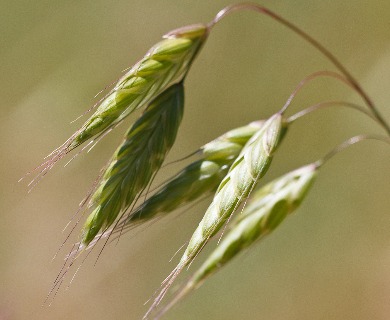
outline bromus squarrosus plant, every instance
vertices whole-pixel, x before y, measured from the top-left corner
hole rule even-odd
[[[234,129],[206,144],[193,154],[201,158],[190,164],[156,190],[154,194],[142,202],[138,207],[134,208],[136,201],[141,195],[140,191],[144,190],[145,186],[137,189],[138,193],[123,191],[123,184],[127,186],[126,180],[129,175],[135,175],[140,165],[135,159],[144,159],[145,153],[153,157],[154,148],[141,148],[145,145],[139,141],[136,145],[142,147],[137,149],[130,141],[135,140],[153,127],[149,122],[158,130],[160,126],[145,120],[149,118],[156,121],[158,116],[163,110],[167,99],[161,99],[168,96],[164,93],[158,97],[128,132],[122,144],[95,183],[87,197],[83,200],[81,210],[85,207],[95,207],[85,224],[80,242],[73,245],[71,252],[67,259],[67,267],[60,274],[54,285],[55,287],[61,284],[64,277],[73,265],[77,256],[85,249],[89,250],[87,257],[92,250],[102,239],[106,239],[103,248],[112,235],[115,240],[124,232],[131,230],[143,224],[165,216],[181,206],[191,203],[214,192],[224,179],[231,180],[226,176],[233,164],[242,162],[240,166],[244,165],[248,158],[245,154],[246,146],[254,147],[254,144],[271,120],[255,121],[245,126]],[[282,139],[289,124],[305,114],[320,108],[336,105],[342,105],[365,112],[360,106],[342,101],[329,101],[314,105],[291,117],[283,120],[279,113],[274,116],[283,128],[277,129]],[[283,107],[285,111],[298,92],[308,83],[319,77],[328,76],[341,81],[346,81],[336,73],[324,71],[319,71],[308,76],[302,80],[291,94]],[[131,186],[136,187],[135,181],[143,176],[138,174]],[[120,217],[113,226],[109,227],[120,213]],[[266,151],[265,163],[271,159]],[[154,118],[149,116],[149,108],[153,111]],[[259,169],[266,171],[268,167],[264,166]],[[108,200],[113,199],[120,199],[113,203]],[[274,128],[270,128],[270,134],[274,133]],[[122,166],[127,166],[125,170],[119,170]],[[79,219],[75,224],[71,231],[78,225]],[[261,157],[254,156],[254,162]],[[130,203],[125,195],[130,195]],[[143,129],[138,127],[144,122]],[[171,95],[176,92],[171,89]],[[241,203],[245,197],[240,197]],[[240,177],[240,172],[235,176]],[[172,108],[178,107],[172,104]],[[141,181],[149,181],[147,178]],[[228,210],[234,211],[233,207]],[[134,199],[134,204],[130,205]],[[100,229],[101,233],[97,234]]]
[[[146,223],[154,222],[179,209],[211,196],[211,202],[189,240],[182,256],[177,265],[161,286],[144,318],[148,318],[156,313],[158,318],[190,292],[201,285],[206,278],[216,272],[238,254],[273,231],[281,222],[301,204],[323,164],[337,153],[359,141],[373,139],[389,142],[390,127],[366,92],[339,60],[322,45],[295,25],[266,8],[255,3],[240,3],[222,9],[212,21],[206,24],[194,24],[169,32],[145,54],[143,58],[126,72],[103,97],[89,111],[96,110],[67,141],[47,157],[44,163],[32,171],[36,176],[31,182],[32,187],[63,157],[78,147],[82,150],[93,146],[134,111],[142,108],[143,112],[128,130],[119,146],[97,178],[77,211],[78,216],[70,233],[74,231],[83,217],[83,213],[88,213],[78,240],[72,247],[49,295],[56,293],[79,256],[85,254],[82,263],[102,239],[104,249],[108,242]],[[274,106],[276,113],[268,117],[261,114],[261,106],[256,106],[259,110],[259,120],[229,131],[206,144],[189,156],[197,157],[165,182],[156,187],[152,184],[175,141],[184,112],[184,81],[193,62],[209,35],[220,21],[235,11],[250,10],[267,16],[288,28],[315,48],[333,64],[337,71],[319,71],[311,74],[302,80],[281,107]],[[290,125],[305,115],[317,110],[335,106],[344,106],[363,113],[374,121],[386,132],[387,136],[371,135],[361,135],[350,139],[326,155],[323,159],[290,172],[255,190],[268,169]],[[364,106],[340,100],[321,101],[302,110],[291,116],[285,115],[290,104],[300,90],[315,78],[330,77],[351,88],[364,102]],[[184,285],[180,291],[159,311],[158,306],[180,273],[194,261],[209,242],[215,235],[219,236],[218,246]]]

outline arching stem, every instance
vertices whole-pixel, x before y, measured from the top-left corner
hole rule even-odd
[[[284,105],[279,112],[283,114],[289,106],[299,91],[308,83],[317,78],[322,77],[330,77],[340,81],[351,87],[352,89],[356,91],[355,89],[347,79],[341,75],[335,72],[329,71],[318,71],[309,75],[302,80],[300,82],[296,87],[293,92],[292,92]]]
[[[361,135],[355,136],[345,141],[336,147],[328,153],[321,159],[315,162],[316,167],[320,167],[332,158],[337,154],[341,152],[347,148],[359,142],[367,140],[373,140],[382,141],[389,144],[390,146],[390,138],[380,135],[375,135],[371,134],[373,135]]]
[[[287,123],[291,123],[304,116],[310,113],[320,109],[337,106],[342,106],[354,109],[366,115],[376,122],[378,122],[377,118],[372,115],[367,109],[359,105],[345,101],[324,101],[326,102],[321,102],[310,106],[302,110],[291,116],[287,119]]]
[[[305,32],[287,20],[265,7],[255,3],[245,2],[244,3],[240,3],[229,6],[221,10],[212,21],[208,25],[210,29],[223,18],[236,11],[247,10],[255,11],[268,16],[285,26],[300,36],[318,50],[348,79],[351,84],[361,96],[371,110],[374,116],[390,136],[390,127],[377,109],[373,102],[357,81],[337,58],[320,43]]]

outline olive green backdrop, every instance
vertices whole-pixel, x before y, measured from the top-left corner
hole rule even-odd
[[[131,120],[124,123],[88,154],[81,155],[66,168],[59,165],[28,195],[26,183],[16,183],[24,173],[38,164],[46,154],[63,142],[83,122],[69,123],[93,103],[94,94],[119,77],[122,70],[136,62],[165,32],[186,24],[209,21],[229,1],[2,1],[0,5],[0,130],[1,134],[0,227],[0,319],[140,319],[146,310],[145,303],[179,259],[169,263],[171,256],[189,238],[207,206],[205,201],[176,218],[168,218],[139,233],[125,234],[117,245],[108,246],[96,266],[92,266],[97,254],[85,264],[68,290],[61,289],[51,307],[41,305],[62,264],[64,249],[53,263],[51,259],[65,236],[61,231],[72,215],[100,169],[115,149]],[[267,239],[237,259],[167,315],[167,319],[388,319],[390,311],[390,147],[372,140],[353,147],[330,162],[321,172],[316,184],[300,210]],[[186,83],[186,112],[176,144],[169,157],[170,161],[182,157],[223,132],[253,120],[267,117],[280,108],[299,81],[311,72],[333,68],[318,52],[296,36],[270,19],[250,12],[242,12],[231,16],[216,26],[190,73]],[[305,29],[339,57],[367,90],[386,118],[390,122],[390,1],[380,1],[271,1],[263,0],[264,4]],[[293,125],[265,180],[269,180],[296,167],[317,159],[335,145],[352,135],[382,131],[371,120],[353,111],[335,108],[312,114]],[[319,79],[307,86],[294,101],[289,114],[320,101],[343,99],[360,103],[359,97],[347,87],[331,79]],[[160,181],[176,170],[175,166],[162,170]],[[198,257],[190,270],[194,270],[210,248]]]

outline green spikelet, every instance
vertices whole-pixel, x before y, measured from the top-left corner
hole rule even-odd
[[[104,99],[96,111],[84,124],[69,146],[70,150],[103,131],[110,126],[117,123],[136,109],[146,104],[169,86],[180,81],[188,70],[195,55],[207,36],[208,30],[206,26],[199,24],[175,30],[165,35],[163,40],[158,43],[149,50],[143,59],[130,69],[118,82],[115,86],[113,91]]]
[[[188,71],[197,54],[208,36],[209,28],[202,24],[196,24],[174,30],[164,35],[162,40],[152,47],[141,60],[132,67],[116,84],[113,88],[103,99],[98,102],[96,111],[92,115],[66,142],[50,154],[45,162],[26,175],[39,171],[31,183],[35,185],[53,166],[69,152],[90,139],[90,143],[101,137],[135,110],[145,106],[171,85],[181,82]]]
[[[282,117],[280,114],[276,114],[267,121],[262,128],[252,138],[249,145],[245,147],[242,153],[233,163],[228,174],[223,180],[219,186],[212,203],[209,207],[198,227],[194,233],[182,258],[180,264],[187,265],[203,247],[210,237],[214,235],[223,225],[226,220],[249,194],[257,182],[266,172],[272,160],[273,154],[279,143],[283,130]]]
[[[95,208],[88,218],[84,226],[82,241],[83,245],[88,245],[98,232],[108,228],[122,212],[123,214],[141,192],[145,189],[153,175],[161,166],[167,153],[173,145],[183,115],[184,97],[183,84],[179,83],[170,87],[151,102],[145,111],[127,133],[124,140],[111,159],[91,199],[90,206],[94,204]]]
[[[293,171],[273,181],[256,192],[251,198],[251,202],[237,219],[233,222],[229,232],[227,233],[219,244],[181,290],[163,310],[160,316],[164,313],[187,294],[201,285],[206,278],[216,272],[234,258],[235,256],[249,247],[256,241],[261,239],[270,233],[290,214],[297,208],[304,199],[315,179],[318,171],[316,165],[311,164]]]
[[[243,212],[232,224],[230,232],[224,237],[215,250],[195,274],[193,279],[197,284],[201,281],[231,260],[235,255],[251,245],[254,241],[267,235],[273,231],[280,223],[300,205],[313,183],[317,174],[317,168],[313,163],[293,171],[273,181],[253,194],[250,204],[245,208]]]
[[[233,163],[228,173],[219,186],[212,202],[199,225],[193,234],[185,251],[179,263],[168,277],[163,288],[144,317],[147,318],[152,311],[156,308],[175,279],[185,267],[189,265],[214,234],[219,231],[226,221],[247,197],[253,189],[261,177],[266,173],[285,130],[285,126],[281,114],[277,113],[265,122],[263,126],[249,141],[240,155]]]

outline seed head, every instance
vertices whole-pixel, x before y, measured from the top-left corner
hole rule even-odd
[[[161,93],[172,85],[181,82],[187,73],[198,52],[207,38],[209,30],[207,26],[201,24],[197,24],[174,30],[166,34],[163,39],[151,48],[142,59],[123,75],[111,90],[96,105],[97,109],[92,115],[67,141],[48,156],[47,160],[27,175],[39,170],[38,176],[30,183],[35,185],[54,165],[68,153],[90,139],[89,145],[101,138],[135,110],[146,106]]]
[[[99,182],[88,207],[95,206],[95,208],[88,218],[84,226],[82,241],[85,246],[92,241],[99,231],[103,231],[112,225],[118,216],[126,211],[133,202],[148,185],[153,175],[158,171],[175,140],[178,128],[182,118],[184,103],[183,83],[179,83],[170,87],[153,100],[142,115],[126,134],[123,141],[112,157]]]
[[[158,43],[149,50],[143,59],[134,66],[120,79],[106,99],[104,99],[96,111],[84,124],[68,148],[72,149],[92,137],[100,133],[110,126],[117,123],[135,110],[145,105],[169,86],[182,80],[183,76],[188,70],[192,62],[195,55],[207,36],[207,27],[203,25],[199,24],[176,30],[165,35],[163,40]]]
[[[260,189],[252,195],[249,205],[244,210],[241,215],[237,217],[230,227],[230,230],[215,249],[179,292],[162,311],[159,316],[166,312],[176,303],[193,290],[197,288],[211,275],[218,271],[240,253],[256,242],[272,232],[285,218],[295,210],[304,199],[315,179],[318,167],[314,164],[310,164],[293,171],[273,181]]]

